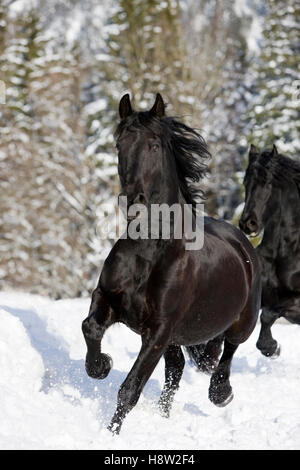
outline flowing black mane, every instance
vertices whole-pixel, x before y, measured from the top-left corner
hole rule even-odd
[[[300,162],[297,161],[281,154],[273,155],[273,149],[265,149],[260,155],[258,159],[255,164],[259,169],[259,174],[262,179],[265,180],[272,178],[275,183],[279,184],[283,181],[294,181],[300,189]]]
[[[277,163],[274,172],[275,177],[279,180],[284,179],[290,181],[294,180],[300,190],[300,163],[297,161],[283,155],[279,154]]]
[[[166,150],[175,160],[179,184],[182,195],[188,204],[196,204],[199,200],[204,198],[204,192],[196,185],[205,175],[207,167],[206,161],[210,156],[206,143],[201,135],[195,130],[174,118],[166,116],[159,118],[149,111],[145,112],[135,112],[120,122],[116,130],[115,135],[118,139],[124,130],[145,129],[151,130],[154,134],[160,137]]]

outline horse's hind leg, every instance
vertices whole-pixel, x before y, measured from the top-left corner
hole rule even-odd
[[[180,346],[174,345],[170,345],[166,351],[164,355],[165,363],[165,383],[159,401],[159,407],[161,414],[165,417],[169,417],[170,412],[175,393],[179,387],[179,383],[182,376],[183,371],[185,363],[185,359]]]
[[[86,342],[87,348],[86,362],[85,365],[87,374],[91,377],[97,379],[104,379],[108,374],[112,366],[112,359],[107,354],[101,353],[101,341],[105,331],[113,322],[113,313],[111,308],[104,296],[99,287],[94,290],[92,296],[92,300],[88,317],[82,322],[82,330]]]
[[[229,379],[230,375],[230,369],[233,356],[238,347],[239,344],[247,340],[254,329],[257,321],[260,303],[260,278],[257,278],[253,286],[246,305],[238,318],[225,333],[224,347],[222,355],[216,371],[212,374],[209,390],[209,398],[216,406],[225,406],[232,400],[233,396],[232,390]]]
[[[225,337],[223,354],[222,355],[217,368],[213,374],[211,378],[209,390],[209,398],[215,405],[220,406],[225,406],[232,400],[233,396],[232,390],[229,379],[230,374],[230,370],[232,358],[239,344],[231,344]]]
[[[258,340],[256,344],[257,348],[266,356],[270,357],[278,356],[280,353],[280,348],[277,342],[273,337],[271,332],[271,328],[275,321],[279,318],[279,314],[266,308],[264,308],[260,317],[261,325],[260,333]]]

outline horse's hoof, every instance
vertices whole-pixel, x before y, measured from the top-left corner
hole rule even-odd
[[[228,405],[233,399],[234,398],[234,394],[231,391],[231,394],[222,402],[218,402],[220,403],[215,402],[214,404],[219,407],[224,407]]]
[[[100,356],[92,361],[90,361],[88,357],[87,357],[85,365],[86,371],[89,377],[101,380],[106,378],[110,371],[113,365],[113,362],[111,357],[107,354],[101,353]]]
[[[166,406],[166,404],[162,402],[158,402],[158,407],[160,415],[165,418],[169,418],[170,416],[170,407]]]
[[[109,426],[107,428],[112,434],[113,435],[119,435],[120,433],[121,428],[121,424],[115,422],[111,422]]]
[[[170,411],[168,410],[164,410],[160,409],[159,412],[160,412],[160,416],[167,419],[170,417]]]
[[[230,403],[232,401],[233,397],[233,393],[230,384],[226,383],[213,383],[214,381],[214,375],[212,378],[212,382],[209,389],[209,398],[211,402],[215,405],[219,407],[223,407]]]
[[[270,356],[270,359],[276,359],[279,355],[280,357],[281,350],[281,346],[278,344],[276,349],[274,353]]]
[[[279,344],[275,341],[273,342],[271,346],[265,347],[261,347],[258,342],[256,346],[261,352],[263,355],[269,358],[275,359],[280,355],[281,349]]]

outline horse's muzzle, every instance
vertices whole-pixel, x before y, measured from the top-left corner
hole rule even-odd
[[[239,222],[239,226],[242,231],[246,234],[254,237],[258,235],[259,231],[259,227],[257,222],[255,218],[254,217],[250,217],[246,219],[241,219]]]

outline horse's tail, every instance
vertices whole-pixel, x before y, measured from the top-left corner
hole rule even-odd
[[[186,346],[185,348],[191,361],[200,371],[212,373],[218,364],[219,358],[221,351],[224,337],[223,333],[215,338],[209,341],[206,344],[202,344],[190,346]]]
[[[198,368],[202,361],[204,356],[205,346],[207,345],[203,344],[198,344],[200,345],[186,346],[185,345],[185,349],[188,354],[190,360],[193,364],[195,366]]]

